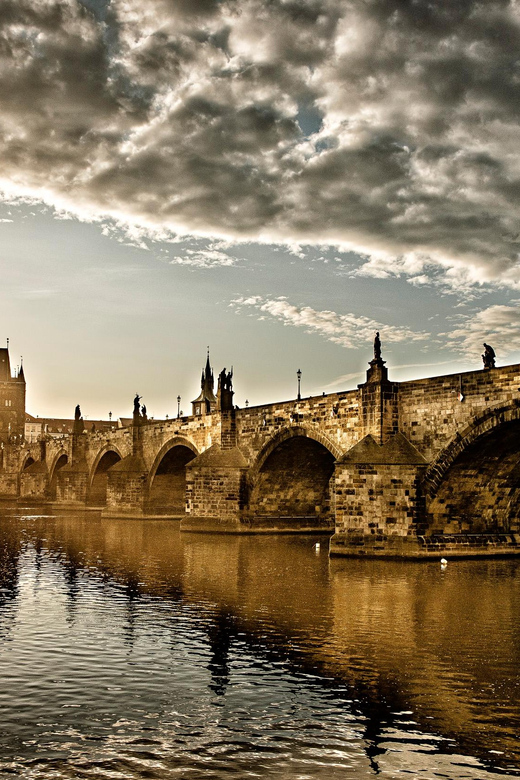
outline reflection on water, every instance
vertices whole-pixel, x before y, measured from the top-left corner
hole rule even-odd
[[[404,773],[419,779],[520,777],[520,607],[519,560],[459,561],[442,570],[438,562],[329,561],[324,543],[317,555],[312,538],[244,537],[180,534],[176,523],[102,520],[95,514],[53,517],[3,509],[0,530],[0,773],[25,778],[205,778],[236,777],[319,778],[395,778]]]

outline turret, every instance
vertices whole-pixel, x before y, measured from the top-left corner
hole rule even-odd
[[[217,402],[214,392],[214,376],[212,368],[210,364],[209,347],[208,348],[206,366],[202,371],[201,382],[201,392],[197,398],[192,402],[193,416],[199,416],[209,414],[215,409]]]

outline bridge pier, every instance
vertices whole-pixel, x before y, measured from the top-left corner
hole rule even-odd
[[[243,530],[242,522],[244,509],[247,505],[247,474],[250,466],[243,454],[237,446],[236,413],[230,401],[221,412],[220,444],[215,444],[186,465],[186,516],[181,522],[181,530],[205,532],[228,532],[235,533]]]
[[[1,441],[0,448],[0,499],[5,499],[9,500],[16,499],[19,495],[20,467],[20,463],[22,447],[19,445],[5,445]]]
[[[422,455],[399,433],[392,437],[383,445],[379,445],[370,433],[335,464],[335,533],[330,540],[330,551],[332,555],[368,556],[415,556],[419,547],[418,534],[424,532],[423,526],[425,515],[420,483],[427,465]]]
[[[87,435],[84,430],[83,418],[75,420],[72,437],[71,448],[71,460],[57,473],[56,492],[56,507],[63,508],[85,509],[87,503],[89,482],[89,470],[86,455],[88,444]]]
[[[148,471],[143,456],[143,444],[142,440],[143,426],[147,423],[139,416],[139,412],[134,412],[134,417],[132,429],[132,453],[107,470],[107,480],[106,505],[102,512],[102,517],[127,517],[142,518],[146,516],[145,510],[147,495],[147,485]]]
[[[39,460],[37,460],[22,471],[20,475],[20,498],[26,501],[40,503],[49,499],[49,473],[46,461],[46,441],[42,439],[39,443],[40,449],[40,455]]]

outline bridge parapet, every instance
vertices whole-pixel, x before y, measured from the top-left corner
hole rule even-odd
[[[480,370],[399,383],[399,429],[417,448],[429,462],[433,461],[448,444],[458,431],[462,430],[475,417],[485,412],[490,406],[508,404],[520,397],[520,364],[515,364],[486,371]]]
[[[319,430],[343,452],[348,450],[361,438],[360,419],[360,407],[361,401],[360,390],[349,391],[305,398],[237,410],[237,439],[239,446],[251,465],[270,440],[277,436],[281,429],[295,425]]]

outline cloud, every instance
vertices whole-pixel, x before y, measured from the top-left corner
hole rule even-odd
[[[512,353],[520,351],[520,301],[516,301],[511,305],[493,305],[474,314],[460,319],[453,331],[441,335],[447,337],[451,347],[459,352],[475,356],[480,355],[483,351],[483,342],[490,343],[497,354],[497,362],[501,363]]]
[[[236,259],[231,257],[223,252],[213,249],[206,249],[192,250],[188,249],[183,252],[183,254],[175,257],[169,261],[173,264],[187,265],[199,268],[211,268],[236,265]]]
[[[473,285],[520,286],[520,165],[518,161],[520,88],[517,53],[520,46],[520,6],[513,0],[470,0],[404,3],[399,0],[240,0],[119,0],[92,2],[73,0],[4,0],[0,10],[0,183],[8,197],[38,198],[62,211],[88,219],[108,218],[135,231],[134,244],[144,240],[138,232],[158,230],[157,235],[197,235],[298,244],[335,243],[366,258],[358,273],[379,278],[402,274],[416,284],[443,283],[462,291]]]
[[[414,332],[407,328],[383,325],[369,318],[352,314],[341,314],[331,311],[318,311],[308,306],[298,306],[291,303],[284,297],[270,299],[259,296],[238,297],[229,304],[238,311],[248,308],[254,310],[260,320],[268,315],[288,326],[304,328],[307,333],[316,333],[328,340],[348,348],[354,348],[372,343],[376,329],[380,331],[384,342],[422,341],[428,338],[428,333]]]

